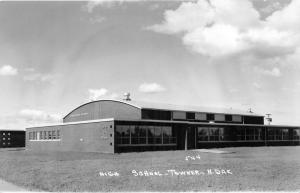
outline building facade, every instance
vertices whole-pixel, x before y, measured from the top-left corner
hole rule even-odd
[[[19,130],[0,130],[0,148],[4,148],[21,147],[25,147],[25,131]]]
[[[198,107],[131,101],[105,100],[100,100],[87,103],[78,107],[65,116],[62,124],[28,128],[26,130],[26,148],[31,149],[45,151],[45,150],[58,151],[83,151],[112,153],[136,151],[179,150],[217,147],[240,146],[286,145],[299,145],[300,139],[300,127],[279,125],[264,125],[264,116],[250,112],[246,112],[229,109],[217,109]]]

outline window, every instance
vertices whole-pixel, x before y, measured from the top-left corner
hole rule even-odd
[[[41,134],[39,134],[40,140],[42,140],[44,139],[43,135],[43,131],[38,132]]]
[[[148,129],[148,144],[154,144],[154,138],[155,134],[154,130],[154,126],[149,126]]]
[[[141,145],[154,144],[158,145],[169,144],[176,144],[176,137],[175,137],[173,132],[172,131],[172,127],[168,126],[151,126],[131,125],[117,125],[116,128],[116,144],[127,145]],[[124,133],[124,128],[129,128],[129,134],[127,130],[125,135]]]
[[[217,128],[211,127],[213,128],[209,128],[209,141],[219,141],[219,128]]]
[[[147,138],[146,140],[147,134],[147,128],[142,126],[140,126],[139,129],[139,144],[146,144],[146,142]]]
[[[243,140],[241,141],[246,140],[246,136],[245,129],[244,127],[241,127],[237,128],[237,140],[240,140],[238,141]]]
[[[289,140],[289,129],[282,129],[282,136],[283,134],[282,140]]]
[[[211,121],[215,120],[215,115],[213,114],[207,114],[207,120]]]
[[[37,135],[35,131],[33,133],[33,140],[36,140],[37,139]]]
[[[293,129],[293,140],[300,140],[300,129]]]
[[[241,140],[244,141],[242,140],[251,141],[258,140],[262,140],[262,128],[250,127],[239,127],[241,128],[237,128],[237,140]]]
[[[275,140],[275,130],[273,128],[269,128],[267,129],[268,133],[268,138],[266,139],[271,140]]]
[[[244,116],[244,124],[264,124],[264,117],[250,116]]]
[[[48,139],[52,139],[52,132],[50,131],[48,131]]]
[[[131,136],[131,144],[138,144],[139,130],[138,126],[130,126]]]
[[[163,144],[167,144],[171,143],[172,133],[172,128],[170,127],[162,127],[163,137]]]
[[[189,112],[186,113],[186,118],[190,120],[195,120],[195,113]]]
[[[48,138],[48,134],[47,136],[48,132],[47,131],[43,131],[44,135],[44,139],[47,140]]]
[[[181,111],[174,111],[172,114],[172,119],[184,120],[188,117],[186,117],[186,113]]]
[[[219,139],[220,141],[224,141],[226,136],[225,136],[224,132],[224,128],[219,128]]]
[[[146,119],[163,120],[171,120],[171,111],[154,110],[146,109],[142,109],[142,119]]]
[[[225,121],[230,122],[232,121],[232,115],[225,115]]]
[[[10,135],[10,133],[7,134]]]
[[[130,127],[128,126],[118,126],[116,127],[117,143],[120,144],[130,144]]]
[[[208,128],[206,127],[198,127],[198,137],[199,141],[208,141],[209,137]]]
[[[253,128],[249,127],[251,128],[246,128],[245,132],[246,130],[246,140],[249,141],[254,140],[254,134],[255,136],[254,128]]]
[[[268,140],[274,140],[278,141],[285,140],[289,140],[289,130],[284,128],[268,128]]]
[[[153,129],[155,129],[154,138],[155,136],[154,142],[155,140],[155,144],[161,144],[162,142],[162,128],[160,127],[156,127]]]
[[[54,140],[54,141],[58,139],[60,139],[60,135],[59,130],[54,130],[50,131],[37,131],[29,132],[29,140]]]
[[[60,139],[60,130],[57,130],[57,139]]]
[[[217,121],[225,121],[225,115],[223,114],[215,114],[214,120]]]
[[[56,131],[54,129],[52,132],[52,139],[56,139]]]
[[[203,113],[195,113],[195,119],[198,120],[206,121],[207,119],[207,114]]]
[[[232,122],[242,122],[242,117],[239,115],[233,115],[232,118]]]

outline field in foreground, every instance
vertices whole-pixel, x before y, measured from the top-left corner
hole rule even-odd
[[[224,148],[218,149],[227,153],[212,153],[196,151],[171,151],[116,154],[84,153],[73,152],[61,153],[57,152],[45,153],[39,153],[28,151],[16,151],[0,150],[0,178],[17,185],[22,186],[29,190],[42,191],[295,191],[300,190],[300,146],[296,147],[252,147]],[[106,176],[104,174],[109,171],[117,172],[119,176]],[[131,172],[132,170],[144,172],[142,176],[137,176]],[[147,171],[149,176],[145,176],[145,171]],[[98,173],[102,171],[102,176]]]

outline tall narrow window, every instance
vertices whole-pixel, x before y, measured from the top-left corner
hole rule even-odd
[[[162,142],[162,128],[160,127],[155,127],[155,144],[161,144]]]
[[[54,129],[52,132],[52,139],[56,139],[56,131]]]
[[[57,139],[60,139],[60,130],[57,130]]]
[[[48,131],[48,139],[52,139],[52,132],[50,131]]]
[[[148,144],[154,144],[155,135],[155,131],[153,126],[149,126],[148,129]]]

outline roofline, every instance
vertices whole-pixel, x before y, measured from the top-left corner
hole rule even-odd
[[[26,128],[27,131],[27,129],[36,128],[46,127],[57,126],[72,125],[82,124],[93,123],[101,122],[114,121],[114,118],[109,118],[105,119],[101,119],[89,120],[85,121],[71,122],[57,124],[41,125],[34,126]]]
[[[24,131],[26,130],[18,129],[0,129],[0,131],[18,131],[16,132],[20,131]]]
[[[111,99],[100,99],[102,100],[98,100],[85,103],[77,107],[71,111],[66,115],[62,118],[64,119],[73,112],[78,109],[84,106],[89,104],[98,102],[103,101],[110,101],[122,103],[126,104],[139,109],[143,109],[142,108],[136,105],[131,104],[124,101]]]
[[[135,119],[120,119],[108,118],[106,119],[101,119],[82,121],[74,122],[70,122],[58,124],[54,124],[39,126],[35,126],[26,128],[27,131],[27,129],[44,127],[57,126],[71,125],[84,124],[101,122],[114,121],[118,121],[137,122],[144,122],[163,123],[175,123],[184,124],[197,125],[216,126],[231,126],[258,127],[267,127],[265,128],[272,127],[283,127],[296,128],[300,128],[300,126],[288,125],[268,125],[262,124],[264,125],[256,124],[250,124],[230,123],[216,123],[198,122],[184,121],[164,120],[155,120]]]

